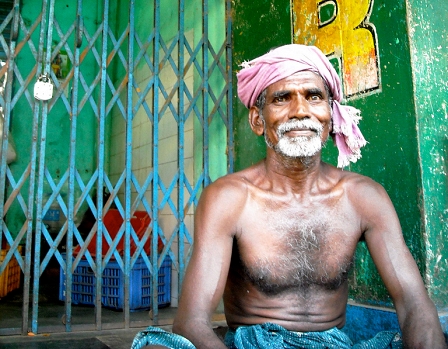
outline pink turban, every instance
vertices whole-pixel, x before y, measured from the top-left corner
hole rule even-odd
[[[343,97],[340,79],[334,68],[326,57],[317,47],[294,44],[290,44],[275,49],[251,61],[240,64],[244,68],[237,73],[237,86],[239,98],[247,108],[253,106],[261,92],[270,85],[297,72],[304,71],[309,71],[319,74],[326,82],[334,99],[332,119],[333,123],[333,137],[339,151],[338,162],[338,167],[345,167],[351,162],[356,162],[361,156],[360,148],[366,145],[366,141],[357,125],[360,119],[360,111],[356,108],[339,104]]]

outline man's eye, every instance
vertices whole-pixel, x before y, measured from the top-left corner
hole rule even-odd
[[[322,100],[322,96],[318,94],[313,94],[309,96],[309,100],[314,101],[318,101]]]
[[[274,102],[277,103],[281,103],[286,101],[288,99],[284,96],[278,96],[274,98]]]

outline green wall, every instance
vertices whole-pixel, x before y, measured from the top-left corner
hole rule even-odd
[[[350,103],[361,110],[363,118],[360,127],[369,143],[362,151],[363,157],[359,162],[351,166],[350,170],[367,175],[383,185],[390,196],[396,208],[407,244],[419,266],[421,273],[425,271],[425,254],[421,218],[421,209],[422,199],[420,193],[421,174],[418,159],[418,144],[416,135],[412,77],[406,21],[406,8],[403,0],[395,3],[375,2],[370,19],[377,31],[381,78],[381,91],[356,100]],[[358,301],[373,304],[390,304],[390,299],[364,244],[358,247],[355,272],[351,296]]]
[[[249,60],[265,53],[273,47],[291,43],[291,33],[290,6],[289,1],[283,0],[264,0],[260,1],[242,0],[235,0],[232,7],[233,19],[233,70],[235,73],[240,69],[240,65],[244,60]],[[264,139],[255,136],[250,129],[248,122],[248,114],[247,110],[237,97],[236,77],[233,82],[234,100],[233,98],[234,114],[235,144],[235,170],[238,171],[262,159],[265,155],[265,146]]]
[[[426,257],[426,267],[424,276],[431,296],[439,309],[448,309],[448,245],[446,237],[448,236],[448,185],[447,181],[448,147],[448,73],[447,65],[448,59],[448,31],[447,27],[448,9],[448,2],[444,1],[435,3],[425,0],[408,0],[407,5],[411,59],[414,88],[414,104],[417,127],[417,135],[419,150],[419,158],[422,174],[422,181],[419,188],[423,197],[422,212],[422,227],[425,253]]]
[[[447,244],[443,241],[447,233],[447,185],[446,181],[447,123],[447,37],[445,25],[448,4],[439,3],[434,7],[427,1],[401,1],[396,2],[374,1],[369,20],[375,25],[378,45],[381,88],[375,93],[366,94],[352,100],[348,103],[362,110],[363,119],[359,126],[369,143],[362,151],[363,158],[347,169],[369,176],[383,185],[390,195],[399,216],[406,242],[417,262],[431,295],[440,310],[447,306]],[[291,36],[292,30],[288,0],[253,2],[249,0],[234,1],[233,17],[234,71],[239,69],[238,64],[267,52],[270,48],[292,42]],[[354,272],[351,278],[351,298],[362,303],[391,306],[391,301],[364,244],[359,244]],[[234,84],[235,98],[234,103],[236,155],[236,169],[242,169],[264,157],[264,140],[253,135],[247,123],[247,110],[236,97],[236,78]],[[335,164],[337,155],[334,145],[329,143],[322,153],[325,161]],[[313,44],[312,38],[305,42],[297,42]]]

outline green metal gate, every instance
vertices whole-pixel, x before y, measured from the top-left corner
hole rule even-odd
[[[137,264],[150,272],[150,301],[155,323],[158,319],[160,271],[166,261],[171,262],[173,295],[167,302],[175,305],[193,241],[192,218],[201,189],[217,177],[233,170],[233,160],[230,17],[230,0],[152,1],[125,0],[69,1],[65,2],[16,0],[0,27],[0,40],[6,59],[0,70],[0,76],[5,82],[0,98],[3,120],[3,135],[0,184],[0,216],[3,222],[0,243],[6,256],[0,263],[0,275],[15,259],[19,265],[23,281],[22,328],[0,328],[0,334],[57,331],[58,327],[41,325],[43,276],[51,270],[58,270],[60,303],[64,299],[63,330],[103,329],[105,274],[112,262],[122,277],[121,296],[122,321],[106,328],[128,328],[134,325],[130,315],[134,309],[131,299],[142,289],[134,284],[133,277]],[[86,266],[93,278],[91,303],[94,307],[94,321],[92,325],[73,322],[72,312],[79,296],[77,273],[81,265]],[[35,85],[39,79],[52,84],[53,96],[47,102],[34,99]],[[139,216],[146,216],[146,224],[134,224]],[[8,160],[8,149],[16,151],[16,157]]]

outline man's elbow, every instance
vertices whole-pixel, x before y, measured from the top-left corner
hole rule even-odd
[[[194,337],[195,333],[199,333],[205,329],[203,328],[212,327],[206,322],[202,321],[197,318],[194,318],[190,316],[181,316],[178,314],[175,318],[173,322],[172,332],[182,336],[189,339],[189,338]]]
[[[189,331],[186,329],[187,325],[187,321],[183,321],[177,317],[176,316],[173,322],[172,331],[172,332],[183,336],[183,335]]]

